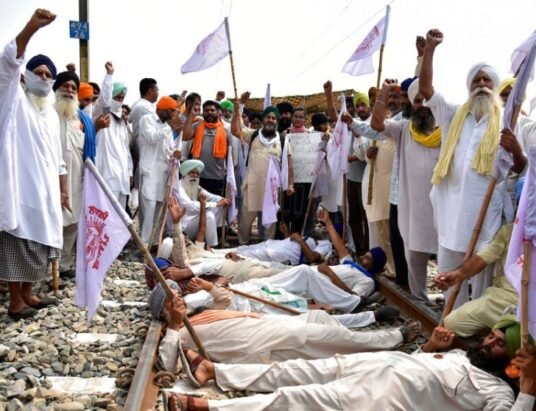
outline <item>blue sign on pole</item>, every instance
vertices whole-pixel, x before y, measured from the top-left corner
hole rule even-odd
[[[87,22],[81,21],[83,22],[77,21],[69,21],[69,24],[70,38],[73,38],[83,40],[89,40],[89,23]]]

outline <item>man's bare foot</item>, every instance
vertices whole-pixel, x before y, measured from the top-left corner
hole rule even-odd
[[[418,321],[413,321],[403,326],[399,329],[402,335],[404,344],[410,343],[416,340],[420,333],[421,329],[421,323]]]
[[[192,372],[193,372],[195,379],[200,383],[198,384],[204,385],[208,381],[215,378],[214,364],[210,361],[203,358],[202,360]],[[186,350],[186,355],[189,363],[192,364],[200,355],[194,351],[190,349]]]

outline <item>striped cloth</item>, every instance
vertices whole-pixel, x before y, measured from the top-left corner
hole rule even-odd
[[[4,231],[0,232],[0,280],[11,282],[27,282],[31,283],[45,280],[47,274],[49,261],[59,259],[61,255],[61,250],[36,242],[16,237]]]

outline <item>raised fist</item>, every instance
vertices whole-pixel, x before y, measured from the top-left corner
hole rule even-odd
[[[424,50],[426,43],[426,42],[425,38],[421,36],[417,36],[416,39],[416,47],[418,54],[418,56],[422,56],[424,54]]]
[[[324,92],[327,94],[332,93],[332,82],[328,80],[328,81],[323,84]]]
[[[56,15],[45,9],[37,9],[32,16],[29,23],[35,30],[37,30],[49,24],[55,20]]]
[[[112,62],[109,61],[105,63],[105,67],[107,74],[112,75],[114,72],[114,67],[112,63]]]
[[[395,79],[385,79],[382,86],[383,88],[388,90],[389,91],[390,91],[394,89],[398,86],[398,81]]]
[[[429,30],[426,36],[426,45],[428,46],[435,47],[441,43],[442,43],[443,39],[443,34],[440,30],[436,29],[433,29]]]

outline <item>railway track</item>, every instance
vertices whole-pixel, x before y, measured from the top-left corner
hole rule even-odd
[[[160,321],[153,320],[150,324],[135,373],[134,373],[124,408],[125,411],[145,411],[155,409],[157,403],[160,390],[161,381],[158,381],[160,376],[164,375],[165,380],[167,373],[158,373],[155,369],[154,365],[157,359],[158,346],[162,330],[162,325]],[[402,317],[407,319],[411,318],[420,321],[422,325],[422,332],[423,336],[429,336],[439,321],[440,315],[424,304],[411,299],[409,294],[385,277],[381,275],[377,277],[380,292],[388,303],[399,308]],[[173,379],[168,379],[168,387],[173,384]],[[189,393],[196,392],[192,388]]]

